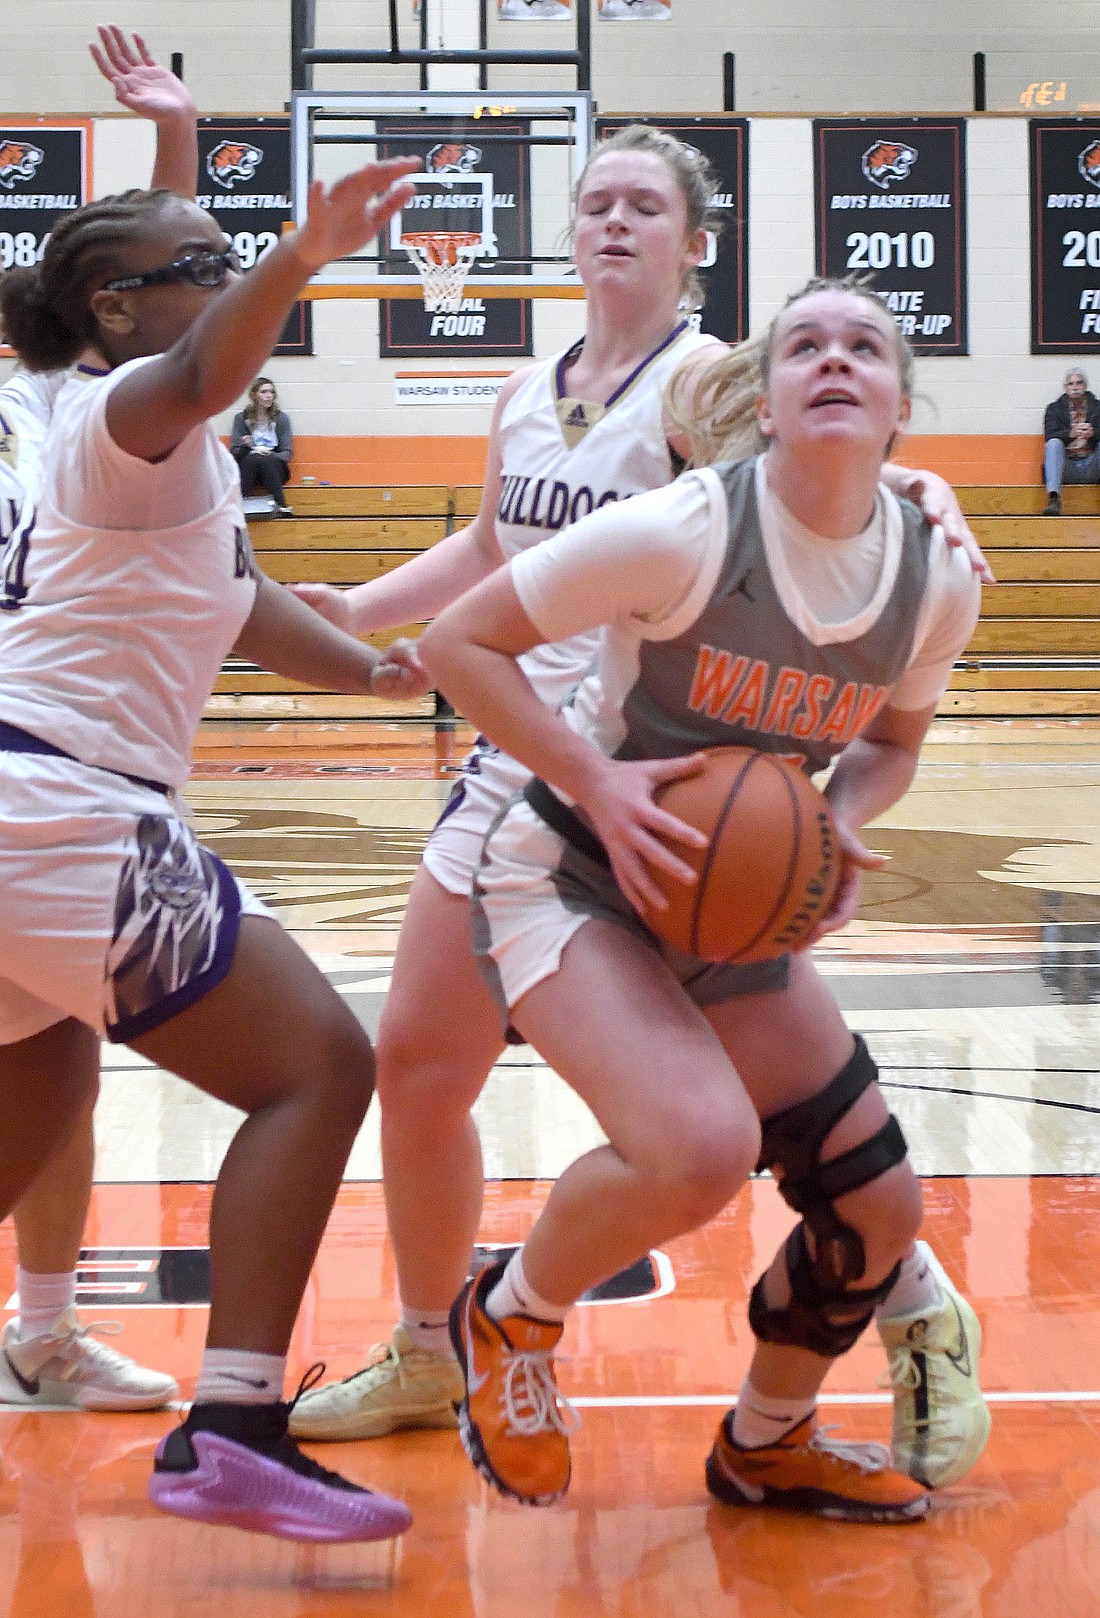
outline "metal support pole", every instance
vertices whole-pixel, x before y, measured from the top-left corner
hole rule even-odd
[[[576,0],[577,20],[577,90],[583,92],[590,92],[592,83],[591,58],[592,54],[591,17],[591,0]]]
[[[735,77],[735,54],[731,51],[723,52],[723,111],[728,112],[734,112],[736,108]]]
[[[483,64],[565,66],[579,67],[579,54],[576,50],[514,51],[457,49],[453,50],[402,50],[396,58],[388,51],[335,48],[312,48],[301,53],[307,64],[345,64],[360,65],[428,62],[433,65],[478,65]]]
[[[987,110],[986,89],[986,58],[984,52],[975,52],[973,56],[973,106],[975,112],[983,112]]]
[[[421,91],[427,91],[429,84],[429,77],[427,61],[428,54],[428,8],[429,0],[420,0],[419,25],[419,47],[423,55],[419,70],[419,87]]]
[[[305,53],[313,48],[315,41],[315,0],[291,0],[291,86],[293,91],[311,91],[313,87],[312,65],[305,60]]]
[[[488,49],[488,0],[479,0],[478,35],[478,49],[483,52]],[[478,67],[478,88],[484,93],[488,88],[488,72],[487,67],[483,61]]]

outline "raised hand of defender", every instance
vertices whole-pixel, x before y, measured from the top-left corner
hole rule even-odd
[[[292,251],[315,271],[333,260],[351,255],[373,238],[413,193],[414,188],[405,177],[421,168],[418,158],[397,158],[369,164],[326,187],[321,181],[313,181],[309,191],[306,221],[292,239]]]
[[[193,118],[196,110],[193,98],[182,81],[168,69],[158,64],[149,51],[143,38],[135,33],[131,44],[121,29],[114,25],[100,25],[97,30],[101,45],[89,44],[89,50],[100,72],[113,86],[117,100],[128,109],[154,122],[161,122],[183,116]]]

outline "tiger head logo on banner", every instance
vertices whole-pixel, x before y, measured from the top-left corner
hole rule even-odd
[[[869,181],[883,190],[887,189],[891,181],[900,181],[907,178],[918,157],[916,149],[902,143],[882,140],[877,142],[862,155],[861,165],[863,174]]]
[[[45,157],[44,151],[36,145],[5,138],[0,143],[0,185],[9,190],[13,189],[16,181],[30,181]]]
[[[237,182],[245,183],[253,178],[264,156],[262,149],[248,143],[226,139],[222,141],[209,152],[206,162],[206,169],[209,176],[216,184],[230,191]]]

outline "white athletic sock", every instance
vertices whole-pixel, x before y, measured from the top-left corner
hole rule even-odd
[[[805,1398],[776,1398],[759,1394],[747,1376],[738,1395],[733,1424],[733,1436],[737,1444],[746,1449],[761,1447],[774,1443],[813,1413],[816,1406],[816,1396]]]
[[[19,1311],[17,1319],[19,1341],[26,1341],[31,1338],[46,1335],[64,1312],[76,1305],[76,1270],[57,1273],[37,1273],[26,1271],[20,1265],[17,1269],[17,1284]]]
[[[239,1350],[206,1348],[202,1358],[194,1396],[194,1403],[227,1403],[249,1405],[269,1404],[282,1400],[286,1369],[286,1357]]]
[[[938,1309],[941,1303],[941,1291],[932,1269],[918,1243],[915,1252],[903,1261],[897,1282],[875,1311],[876,1318],[905,1316]]]
[[[548,1323],[563,1323],[570,1307],[556,1305],[543,1298],[532,1288],[525,1275],[520,1248],[511,1258],[500,1280],[490,1293],[486,1301],[486,1310],[491,1317],[499,1321],[520,1314]]]
[[[415,1347],[420,1350],[441,1357],[454,1358],[454,1353],[448,1329],[449,1310],[436,1311],[415,1308],[402,1302],[401,1309],[401,1322]]]

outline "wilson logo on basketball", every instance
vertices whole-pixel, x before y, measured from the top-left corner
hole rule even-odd
[[[45,152],[33,144],[5,139],[0,142],[0,186],[12,191],[17,181],[29,182],[45,158]]]
[[[437,144],[429,150],[425,159],[425,168],[427,172],[441,174],[466,174],[475,172],[482,157],[481,150],[472,145],[458,142]]]
[[[861,161],[862,172],[869,181],[883,190],[887,189],[891,182],[905,180],[919,157],[917,150],[907,145],[895,142],[879,141],[863,153]]]
[[[1095,188],[1100,189],[1100,139],[1093,141],[1080,152],[1078,159],[1078,165],[1079,171],[1084,179]]]
[[[206,169],[209,177],[218,185],[230,191],[237,182],[244,183],[252,179],[264,156],[262,149],[244,142],[224,140],[212,149],[206,160]]]

